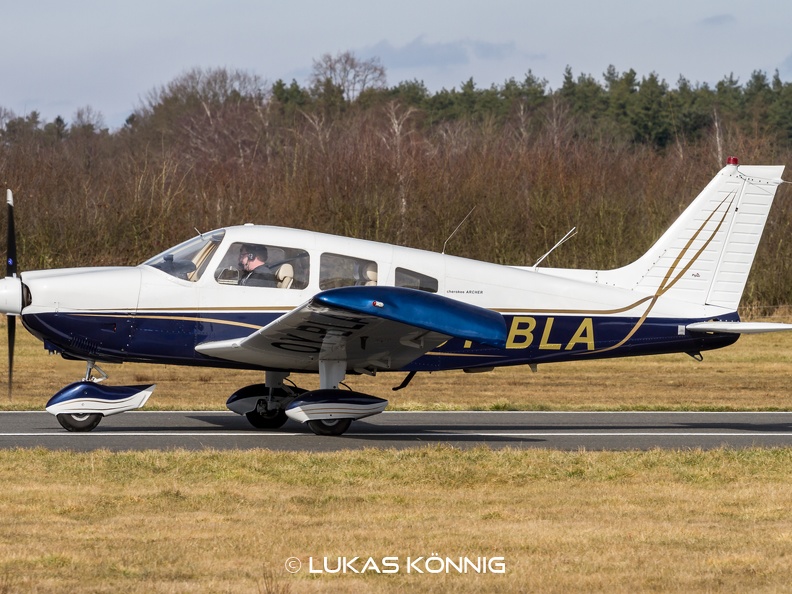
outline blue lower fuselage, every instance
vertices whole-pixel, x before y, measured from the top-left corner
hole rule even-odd
[[[501,349],[457,339],[452,339],[396,371],[431,371],[484,368],[502,366],[682,352],[693,353],[727,346],[737,341],[738,335],[685,332],[685,326],[703,319],[635,318],[604,316],[548,316],[527,314],[505,315],[508,337],[506,348]],[[243,338],[282,315],[277,312],[215,312],[179,311],[153,314],[52,312],[22,315],[25,328],[45,343],[45,348],[69,358],[109,362],[131,362],[252,369],[268,369],[265,365],[255,366],[217,359],[196,352],[195,346],[207,342]],[[735,313],[720,318],[725,321],[736,321],[740,318]]]

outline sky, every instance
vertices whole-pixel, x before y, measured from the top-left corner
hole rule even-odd
[[[22,116],[36,110],[47,122],[59,115],[70,123],[79,108],[91,107],[111,130],[120,126],[149,93],[194,67],[240,69],[273,83],[279,79],[306,85],[313,62],[324,54],[351,51],[361,59],[378,57],[386,70],[389,87],[407,80],[421,80],[431,92],[458,87],[472,77],[479,89],[511,79],[523,80],[529,70],[553,89],[560,88],[567,65],[575,77],[584,73],[600,80],[610,64],[619,72],[635,70],[639,78],[655,73],[674,89],[681,75],[694,83],[714,84],[732,74],[743,84],[758,69],[772,77],[777,69],[783,81],[792,82],[792,3],[764,0],[751,2],[724,0],[665,0],[653,3],[630,0],[567,1],[561,0],[387,0],[257,0],[32,0],[28,2],[4,2],[0,12],[0,107]]]

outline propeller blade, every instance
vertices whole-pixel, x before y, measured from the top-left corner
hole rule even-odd
[[[13,195],[11,190],[7,188],[7,208],[8,212],[7,225],[7,268],[6,277],[17,277],[17,258],[16,237],[14,220]],[[16,316],[11,315],[7,316],[8,360],[8,395],[10,401],[12,398],[13,373],[16,321]]]
[[[17,272],[17,252],[14,219],[13,196],[12,192],[9,188],[7,191],[8,217],[7,228],[8,232],[7,237],[7,268],[6,277],[16,276]]]
[[[13,372],[14,353],[16,322],[16,316],[7,316],[8,336],[8,394],[9,400],[12,400]]]

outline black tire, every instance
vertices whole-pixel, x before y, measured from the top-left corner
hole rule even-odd
[[[284,425],[288,418],[284,409],[268,410],[266,414],[262,414],[254,410],[247,413],[245,415],[250,424],[254,427],[260,429],[277,429]]]
[[[99,424],[104,415],[97,413],[85,413],[83,414],[58,414],[56,417],[61,426],[68,431],[73,432],[88,432],[92,430]]]
[[[316,435],[325,436],[339,436],[346,432],[350,426],[352,419],[348,418],[342,419],[335,419],[313,420],[307,421],[308,426]]]

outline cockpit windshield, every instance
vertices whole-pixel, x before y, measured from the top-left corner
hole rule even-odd
[[[224,230],[214,231],[214,232],[201,234],[170,249],[144,262],[143,265],[151,266],[180,279],[196,282],[202,275],[225,234]]]

